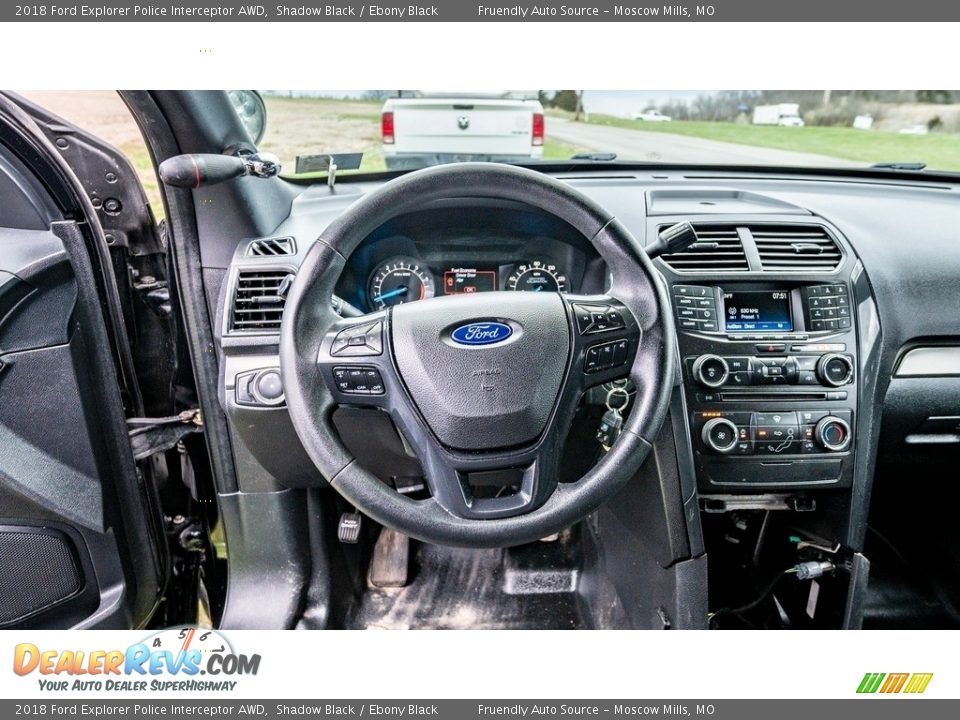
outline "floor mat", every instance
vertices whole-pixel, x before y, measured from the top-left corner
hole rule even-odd
[[[347,617],[347,627],[355,629],[572,629],[590,627],[575,591],[577,572],[573,557],[563,543],[536,543],[527,550],[487,550],[457,549],[417,543],[414,558],[415,573],[409,584],[402,588],[367,588],[357,608]],[[535,556],[537,563],[526,563],[530,556]]]
[[[871,562],[870,578],[864,608],[863,629],[960,629],[960,620],[954,612],[949,588],[941,586],[934,569],[923,563],[924,556],[905,543],[903,551],[885,536],[869,528],[864,552]]]

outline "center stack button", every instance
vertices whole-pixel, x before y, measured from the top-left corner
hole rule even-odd
[[[792,411],[782,412],[773,412],[753,413],[751,424],[753,428],[754,446],[756,454],[769,454],[773,455],[788,454],[799,452],[800,446],[800,432],[796,412]]]
[[[717,388],[722,386],[727,380],[730,373],[730,369],[725,359],[719,355],[706,354],[697,358],[692,367],[692,373],[697,381],[703,385],[710,388]]]

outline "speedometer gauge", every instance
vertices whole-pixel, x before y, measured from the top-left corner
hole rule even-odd
[[[567,288],[567,278],[563,271],[554,264],[535,260],[527,263],[518,264],[506,281],[506,289],[513,291],[552,292],[565,292]]]
[[[432,274],[418,259],[407,257],[395,257],[380,266],[372,273],[369,283],[368,290],[371,306],[375,309],[382,309],[386,307],[433,297],[435,293],[435,286]]]

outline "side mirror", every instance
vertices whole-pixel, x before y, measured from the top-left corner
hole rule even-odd
[[[254,145],[258,145],[263,137],[266,127],[266,109],[264,101],[258,92],[249,90],[230,90],[228,95],[235,111],[246,129]]]

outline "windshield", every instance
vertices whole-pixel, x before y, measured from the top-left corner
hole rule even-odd
[[[332,153],[339,172],[375,172],[392,169],[411,169],[442,163],[479,160],[527,164],[568,159],[689,164],[827,167],[846,167],[888,164],[905,168],[960,171],[960,90],[876,91],[617,91],[539,90],[494,92],[369,90],[365,91],[260,91],[267,111],[266,132],[258,147],[280,156],[287,177],[324,176]]]

